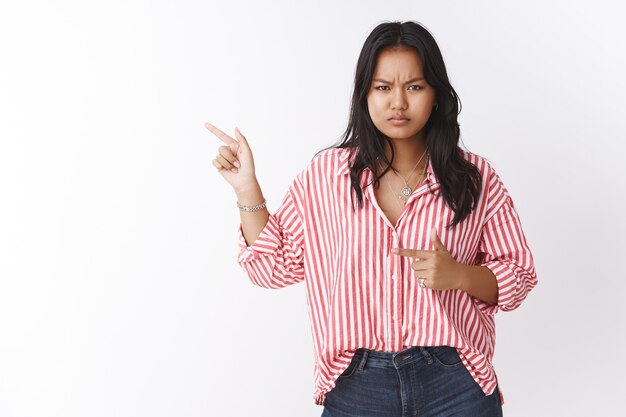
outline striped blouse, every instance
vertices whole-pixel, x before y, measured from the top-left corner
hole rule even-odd
[[[315,355],[314,380],[314,402],[322,406],[327,392],[332,389],[338,376],[348,367],[357,348],[394,352],[413,346],[454,346],[467,370],[486,395],[492,394],[498,382],[492,363],[495,343],[494,313],[516,309],[537,283],[533,259],[512,199],[499,176],[485,158],[458,147],[465,159],[476,165],[482,176],[482,190],[476,207],[465,220],[450,229],[443,227],[451,222],[454,214],[438,191],[439,183],[429,160],[426,179],[409,197],[395,226],[391,224],[377,202],[372,188],[373,174],[368,167],[360,175],[364,206],[352,211],[349,152],[348,148],[331,148],[321,152],[296,176],[278,209],[274,212],[256,240],[248,246],[239,223],[239,252],[237,260],[253,284],[265,288],[281,288],[304,281]],[[489,304],[461,290],[437,290],[419,287],[411,268],[412,258],[391,254],[392,247],[434,250],[430,235],[433,225],[444,245],[457,262],[488,267],[495,275],[499,292],[497,305]]]

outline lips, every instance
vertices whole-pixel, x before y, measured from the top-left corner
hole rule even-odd
[[[403,126],[407,124],[408,124],[409,119],[405,118],[390,118],[389,121],[392,125],[399,126]]]
[[[408,118],[400,116],[394,116],[388,120],[398,120],[396,121],[408,120]]]

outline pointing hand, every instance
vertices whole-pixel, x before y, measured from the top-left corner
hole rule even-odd
[[[435,246],[435,251],[400,248],[392,248],[392,253],[413,258],[417,258],[411,265],[415,278],[425,278],[424,283],[427,288],[439,290],[460,289],[462,280],[461,271],[461,264],[458,263],[447,250],[439,238],[436,230],[433,226],[431,230],[431,240]]]
[[[256,180],[253,157],[252,153],[246,138],[236,127],[235,134],[238,140],[236,140],[206,121],[205,127],[226,144],[219,147],[217,157],[211,161],[220,173],[233,188],[236,191],[243,189],[255,183]]]

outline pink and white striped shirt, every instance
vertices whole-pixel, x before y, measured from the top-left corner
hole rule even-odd
[[[248,247],[240,224],[238,262],[253,284],[266,288],[281,288],[304,281],[315,352],[314,383],[314,401],[322,406],[327,392],[334,388],[336,379],[348,367],[357,347],[394,353],[412,346],[455,346],[466,368],[487,396],[493,392],[498,382],[492,363],[495,343],[494,314],[501,310],[510,311],[519,306],[537,282],[532,254],[527,244],[513,201],[498,174],[485,158],[459,148],[465,158],[477,166],[482,176],[483,187],[476,207],[465,220],[450,229],[443,227],[451,222],[454,212],[446,204],[441,193],[434,193],[440,186],[430,163],[427,168],[427,177],[408,199],[394,228],[377,203],[372,187],[373,174],[368,167],[359,175],[365,206],[352,211],[349,149],[333,148],[320,152],[294,179],[280,206],[270,217],[257,239]],[[497,305],[491,305],[460,290],[437,290],[419,287],[411,266],[411,258],[390,253],[393,247],[434,250],[430,235],[433,225],[445,246],[457,262],[488,267],[496,276],[499,293]],[[501,405],[505,401],[501,391]]]

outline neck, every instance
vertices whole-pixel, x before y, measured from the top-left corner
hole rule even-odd
[[[394,159],[392,165],[396,170],[403,174],[408,174],[415,169],[415,172],[422,172],[427,164],[428,162],[428,153],[426,152],[426,146],[423,140],[411,138],[412,139],[400,139],[402,140],[391,139],[394,150]],[[391,160],[391,150],[388,144],[385,141],[385,154],[388,160]],[[416,168],[416,163],[421,159],[418,166]]]

